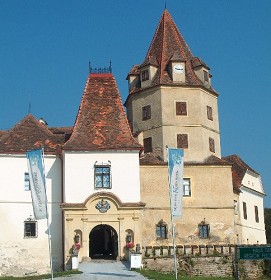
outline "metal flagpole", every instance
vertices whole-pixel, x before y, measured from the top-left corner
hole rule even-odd
[[[173,247],[174,263],[175,275],[175,279],[177,280],[178,275],[177,270],[177,263],[176,252],[175,237],[175,233],[174,220],[171,206],[171,191],[169,191],[170,193],[170,205],[171,219],[172,231]],[[168,147],[166,146],[167,155],[168,163],[168,176],[169,190],[170,188],[170,173],[169,162],[169,158]]]
[[[44,184],[45,190],[46,196],[45,194],[46,204],[46,208],[47,224],[48,236],[49,254],[50,263],[51,275],[51,279],[53,279],[53,268],[52,261],[51,244],[51,236],[49,220],[48,207],[48,202],[46,190],[45,170],[44,157],[44,148],[42,148],[42,156],[43,168],[43,172]]]

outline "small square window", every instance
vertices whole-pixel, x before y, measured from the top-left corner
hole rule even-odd
[[[183,149],[188,148],[188,135],[186,134],[177,134],[177,148],[181,148]]]
[[[96,166],[95,167],[95,188],[111,188],[111,181],[110,166],[102,166],[98,165]]]
[[[199,233],[199,237],[205,239],[209,238],[209,234],[210,230],[209,224],[200,224],[198,225]]]
[[[149,138],[145,138],[143,139],[144,151],[145,153],[152,152],[152,137],[147,137]]]
[[[142,118],[143,122],[145,120],[151,119],[151,105],[147,105],[147,106],[142,107]]]
[[[26,172],[24,174],[24,187],[25,191],[30,191],[30,181],[29,174],[30,173]]]
[[[156,225],[156,235],[158,239],[167,239],[167,227],[166,223],[162,220]]]
[[[27,238],[36,238],[37,236],[37,222],[36,220],[32,218],[28,218],[25,222],[24,220],[24,237]]]
[[[144,81],[149,80],[149,70],[143,70],[141,73],[141,80]]]
[[[207,107],[207,118],[212,121],[213,121],[213,116],[212,107],[208,106]]]
[[[184,178],[183,181],[183,196],[186,197],[190,197],[191,195],[191,189],[190,182],[190,178]]]
[[[185,102],[178,102],[180,101],[176,102],[176,115],[178,115],[187,116],[187,103]]]

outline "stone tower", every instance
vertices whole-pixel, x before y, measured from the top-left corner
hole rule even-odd
[[[185,162],[202,162],[211,155],[221,157],[219,124],[217,98],[218,100],[218,93],[211,87],[211,79],[210,68],[198,57],[194,57],[190,49],[183,38],[173,20],[168,10],[165,10],[162,15],[145,58],[142,64],[133,66],[127,77],[129,85],[129,94],[125,104],[127,110],[128,120],[133,133],[144,146],[144,152],[146,153],[158,148],[162,153],[163,160],[166,160],[166,146],[173,147],[184,148]]]

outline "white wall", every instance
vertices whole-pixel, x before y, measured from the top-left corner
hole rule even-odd
[[[240,188],[241,192],[239,196],[239,204],[240,222],[242,226],[242,236],[240,242],[244,244],[265,244],[266,242],[265,228],[264,217],[264,210],[263,199],[264,195],[262,192],[263,188],[262,187],[260,176],[253,175],[249,172],[247,172],[244,177],[242,183],[242,187]],[[246,202],[247,212],[247,219],[244,219],[243,210],[243,202]],[[255,219],[255,205],[258,209],[259,222],[257,223]]]
[[[74,152],[64,151],[63,161],[64,163],[64,201],[70,203],[81,203],[92,194],[96,192],[105,191],[111,192],[120,198],[122,202],[140,202],[139,162],[139,156],[138,151],[117,151],[85,152]],[[94,189],[94,167],[96,161],[99,164],[103,163],[105,164],[111,161],[111,175],[112,189]]]
[[[28,172],[27,165],[27,161],[25,155],[0,155],[0,214],[2,227],[0,233],[0,254],[3,258],[2,261],[4,264],[0,270],[0,274],[17,275],[22,275],[36,271],[42,273],[49,271],[49,251],[48,246],[47,223],[46,219],[37,221],[38,230],[38,234],[37,238],[24,238],[24,221],[31,216],[34,217],[31,196],[31,192],[24,189],[24,173]],[[56,269],[60,269],[62,262],[62,213],[60,207],[62,194],[61,190],[62,186],[61,181],[61,160],[55,156],[50,156],[45,158],[46,180],[48,203],[49,220],[51,225],[53,264]]]

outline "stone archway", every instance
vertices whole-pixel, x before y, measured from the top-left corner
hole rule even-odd
[[[93,259],[116,259],[118,255],[118,236],[116,230],[112,227],[108,225],[104,224],[100,224],[100,225],[95,226],[91,231],[89,235],[89,256]]]

